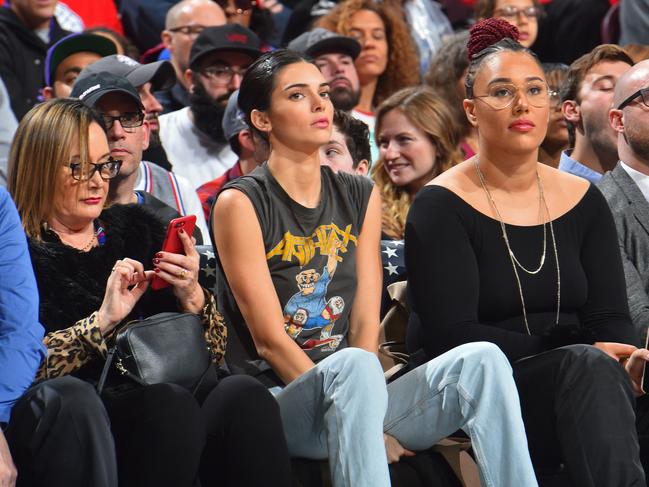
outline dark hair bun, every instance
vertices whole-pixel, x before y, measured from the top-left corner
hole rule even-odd
[[[488,18],[477,23],[471,27],[469,39],[467,43],[468,57],[470,61],[479,53],[486,48],[506,38],[510,38],[517,42],[519,38],[519,32],[517,27],[500,18]]]

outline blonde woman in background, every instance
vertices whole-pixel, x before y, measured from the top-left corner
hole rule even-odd
[[[390,97],[377,109],[376,137],[380,156],[378,163],[373,166],[371,174],[381,194],[382,200],[382,228],[383,238],[399,240],[404,238],[405,223],[408,211],[417,192],[428,182],[461,160],[461,155],[458,147],[460,136],[455,120],[445,101],[434,91],[428,87],[421,86],[401,90]]]

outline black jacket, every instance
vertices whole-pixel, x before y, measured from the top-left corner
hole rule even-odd
[[[6,85],[11,101],[11,107],[16,117],[19,121],[28,110],[38,102],[39,91],[44,85],[44,64],[48,47],[71,32],[62,29],[53,18],[50,34],[51,43],[47,45],[32,31],[23,24],[13,11],[8,8],[0,8],[0,76]]]

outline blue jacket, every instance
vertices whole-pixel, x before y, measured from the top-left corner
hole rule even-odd
[[[25,235],[15,206],[6,190],[0,187],[0,422],[8,422],[13,404],[33,382],[37,368],[46,355],[46,350],[42,342],[44,330],[39,321],[39,307],[38,292]]]

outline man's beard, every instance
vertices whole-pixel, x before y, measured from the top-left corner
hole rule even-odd
[[[199,130],[212,138],[216,142],[223,143],[227,142],[224,135],[222,127],[222,122],[226,106],[225,105],[231,93],[231,91],[215,99],[209,96],[202,84],[198,83],[193,86],[193,91],[190,95],[190,104],[194,119],[194,123]]]
[[[161,141],[158,130],[154,131],[152,130],[150,131],[149,142],[149,147],[157,147],[161,146]]]
[[[351,88],[337,87],[330,91],[330,97],[333,105],[336,109],[347,112],[352,110],[357,105],[360,98],[360,91],[354,92]]]
[[[635,130],[631,131],[627,131],[624,135],[626,141],[628,145],[636,157],[644,161],[649,161],[649,139],[643,130]]]

